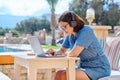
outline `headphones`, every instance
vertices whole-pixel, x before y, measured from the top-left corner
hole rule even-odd
[[[77,25],[76,20],[75,20],[73,12],[70,12],[71,18],[71,19],[70,23],[71,27],[76,27]]]

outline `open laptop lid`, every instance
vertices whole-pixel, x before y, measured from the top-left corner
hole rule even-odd
[[[66,57],[62,55],[56,56],[51,56],[53,55],[49,56],[51,55],[46,55],[46,53],[44,52],[42,47],[37,36],[32,36],[28,38],[28,40],[36,56],[38,57],[51,58],[55,58]]]
[[[44,55],[43,54],[45,55],[43,49],[41,46],[41,45],[37,36],[32,36],[28,38],[28,40],[36,56],[40,55]]]

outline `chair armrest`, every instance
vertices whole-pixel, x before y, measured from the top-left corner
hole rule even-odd
[[[120,75],[120,71],[118,70],[111,70],[111,75],[110,73],[111,76],[116,75]]]

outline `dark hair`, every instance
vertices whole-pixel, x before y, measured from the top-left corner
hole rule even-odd
[[[85,22],[81,17],[74,13],[69,11],[66,11],[59,17],[58,22],[62,21],[65,22],[67,22],[71,27],[70,22],[72,21],[72,17],[74,17],[75,20],[77,25],[74,27],[74,32],[77,32],[84,27]],[[71,16],[71,14],[72,14],[72,15]]]

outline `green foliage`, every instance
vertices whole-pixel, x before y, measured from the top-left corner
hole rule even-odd
[[[120,20],[119,18],[118,25],[120,25]]]
[[[12,35],[17,37],[20,36],[20,33],[14,29],[11,30]]]
[[[0,29],[0,35],[3,36],[5,35],[5,30],[4,29]]]
[[[4,34],[10,32],[8,31],[12,29],[8,28],[4,28],[0,27],[0,35],[2,36],[6,35]]]
[[[86,10],[91,7],[95,10],[95,18],[94,23],[96,23],[98,25],[109,25],[113,27],[114,26],[119,25],[120,17],[120,8],[119,8],[120,6],[118,4],[114,3],[113,4],[114,0],[73,0],[69,6],[69,8],[70,10],[75,12],[79,15],[86,21],[88,21],[84,18],[86,18]],[[106,6],[108,7],[105,7]]]
[[[47,0],[48,3],[50,7],[52,13],[56,12],[55,11],[55,7],[58,1],[59,0]]]
[[[29,18],[29,19],[21,21],[19,24],[18,22],[15,28],[15,30],[22,34],[32,34],[33,35],[35,31],[38,31],[44,29],[47,29],[45,30],[49,32],[50,30],[50,26],[49,28],[50,24],[50,23],[46,18],[42,19],[33,18]]]
[[[42,45],[42,46],[44,49],[48,49],[52,48],[53,49],[59,49],[60,47],[61,46],[49,45]]]
[[[50,28],[50,22],[45,18],[44,18],[40,20],[42,28],[43,29],[47,29],[45,30],[49,33],[51,31]]]
[[[83,18],[85,21],[86,19],[85,20],[86,15],[86,10],[88,9],[89,5],[89,4],[88,0],[74,0],[70,3],[69,8],[72,12],[73,11]]]
[[[113,30],[114,26],[119,25],[120,17],[120,13],[119,6],[116,4],[109,4],[109,10],[108,11],[104,11],[104,16],[102,18],[103,22],[101,22],[105,25],[111,25]]]
[[[0,36],[5,36],[5,33],[10,33],[8,32],[12,33],[13,36],[19,36],[20,35],[19,32],[13,29],[7,28],[1,28],[0,26]]]
[[[104,6],[106,2],[105,0],[92,0],[90,6],[91,7],[95,10],[95,18],[94,22],[100,25],[102,24],[101,20],[102,22],[102,17],[104,13],[103,14]]]

